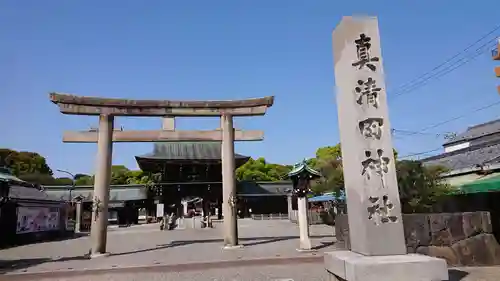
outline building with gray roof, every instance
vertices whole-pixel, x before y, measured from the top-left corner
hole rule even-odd
[[[476,180],[483,177],[496,175],[500,170],[500,119],[470,127],[464,132],[443,144],[444,149],[444,153],[420,160],[426,165],[438,165],[447,167],[450,171],[443,176],[449,180],[450,184],[457,185]]]

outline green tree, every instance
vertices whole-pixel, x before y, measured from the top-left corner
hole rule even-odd
[[[316,157],[312,158],[307,161],[310,166],[321,173],[322,177],[313,183],[311,187],[312,192],[316,195],[322,194],[326,192],[338,192],[344,186],[343,175],[342,162],[341,147],[339,143],[338,145],[318,148],[316,152]]]
[[[396,165],[398,184],[400,196],[403,212],[407,213],[424,212],[428,212],[432,211],[432,206],[438,202],[441,198],[454,190],[455,189],[448,184],[439,176],[448,170],[444,167],[440,166],[423,166],[421,161],[403,160],[397,162]]]
[[[288,165],[283,165],[267,163],[265,159],[261,157],[255,160],[251,158],[244,164],[236,170],[236,176],[237,180],[242,180],[265,181],[278,181],[283,180],[292,167]]]
[[[93,185],[94,181],[94,176],[86,175],[81,175],[83,176],[77,177],[75,175],[76,180],[75,181],[75,185],[80,186],[82,186]]]
[[[25,174],[34,174],[53,175],[53,172],[46,162],[45,158],[37,153],[33,152],[29,152],[23,151],[19,152],[11,149],[2,148],[0,151],[0,166],[4,166],[10,169],[14,175],[19,176]]]
[[[446,169],[439,166],[425,167],[420,162],[404,160],[405,161],[396,161],[397,178],[400,191],[402,204],[405,212],[416,212],[429,211],[434,203],[438,201],[443,196],[450,192],[453,189],[443,181],[440,176]],[[314,194],[321,194],[327,192],[334,192],[338,193],[344,186],[341,148],[339,143],[335,146],[330,146],[319,148],[316,152],[316,157],[308,160],[308,163],[315,169],[320,171],[323,177],[312,184],[311,188]],[[397,160],[397,151],[393,149],[394,157]]]
[[[131,171],[126,167],[123,165],[113,165],[111,168],[111,184],[114,185],[121,185],[128,184],[127,179],[128,181],[127,174],[127,173]]]
[[[55,178],[51,169],[46,162],[45,158],[37,153],[31,152],[20,152],[9,149],[0,149],[0,167],[6,167],[10,169],[14,175],[27,182],[45,185],[73,185],[73,179],[67,177]],[[138,170],[139,171],[133,171],[122,165],[113,165],[111,168],[111,184],[118,185],[123,184],[144,184],[152,186],[159,181],[160,175],[156,174],[152,174]],[[93,185],[95,176],[79,173],[74,176],[75,185],[79,186],[86,185]]]
[[[77,173],[76,175],[75,173],[74,179],[77,180],[81,178],[88,177],[90,176],[86,174]]]
[[[338,193],[342,188],[343,190],[344,182],[342,164],[340,160],[331,159],[327,160],[322,160],[320,165],[318,165],[315,169],[321,173],[322,177],[320,178],[311,185],[311,190],[315,195],[319,195],[328,192],[334,192]]]
[[[26,173],[24,174],[18,175],[18,178],[24,181],[31,183],[36,183],[42,185],[55,185],[57,184],[57,180],[50,175],[46,174],[36,173]]]

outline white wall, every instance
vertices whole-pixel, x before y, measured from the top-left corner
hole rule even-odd
[[[463,142],[465,143],[460,143],[452,146],[448,146],[444,148],[445,152],[445,153],[454,151],[462,149],[467,148],[470,146],[470,142]]]

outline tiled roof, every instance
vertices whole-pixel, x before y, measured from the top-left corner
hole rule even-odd
[[[444,166],[452,170],[471,168],[479,165],[499,163],[500,161],[500,143],[495,141],[474,146],[434,156],[421,160],[424,165],[439,165]]]
[[[291,170],[288,174],[287,173],[288,177],[293,177],[298,175],[304,171],[314,176],[319,177],[321,176],[320,172],[315,170],[308,166],[306,160],[304,159],[303,161],[298,163],[294,165],[292,171]]]
[[[24,181],[20,179],[13,175],[6,173],[4,173],[0,171],[0,180],[15,181],[19,182],[23,182]]]
[[[115,187],[111,186],[110,191],[110,201],[142,200],[147,199],[147,188],[144,186],[136,186],[132,185],[128,186]],[[73,200],[77,197],[81,197],[84,202],[88,202],[92,201],[93,195],[93,187],[89,187],[83,188],[78,187],[72,191],[71,196]],[[54,188],[48,187],[46,190],[47,193],[56,198],[60,198],[60,200],[69,200],[70,193],[68,189]]]
[[[4,172],[0,172],[0,180],[6,181],[10,183],[9,193],[9,197],[13,199],[25,200],[42,201],[53,201],[57,202],[60,201],[58,198],[54,197],[39,189],[34,187],[30,184],[20,179],[13,175]],[[22,186],[27,185],[29,186]]]
[[[466,141],[474,139],[491,134],[500,132],[500,119],[485,123],[474,126],[468,128],[465,132],[458,135],[454,138],[443,145],[447,146],[459,142]]]
[[[164,142],[162,143],[155,143],[153,152],[145,155],[136,156],[137,159],[168,160],[221,160],[221,142]],[[249,157],[238,154],[234,154],[236,159],[246,159]]]
[[[61,202],[61,200],[55,197],[50,195],[43,191],[36,189],[38,188],[20,186],[16,185],[11,185],[9,192],[9,197],[13,199],[27,200],[42,201],[52,201]]]
[[[260,182],[246,181],[242,181],[238,183],[237,189],[239,194],[246,195],[262,195],[266,194],[275,195],[284,195],[292,191],[293,185],[291,181],[269,182]]]

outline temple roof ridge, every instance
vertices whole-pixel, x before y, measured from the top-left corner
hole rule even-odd
[[[287,174],[289,178],[290,177],[293,177],[298,175],[304,172],[316,177],[321,177],[321,173],[310,167],[309,166],[307,163],[307,159],[304,158],[302,161],[295,164],[294,165],[291,171]]]

